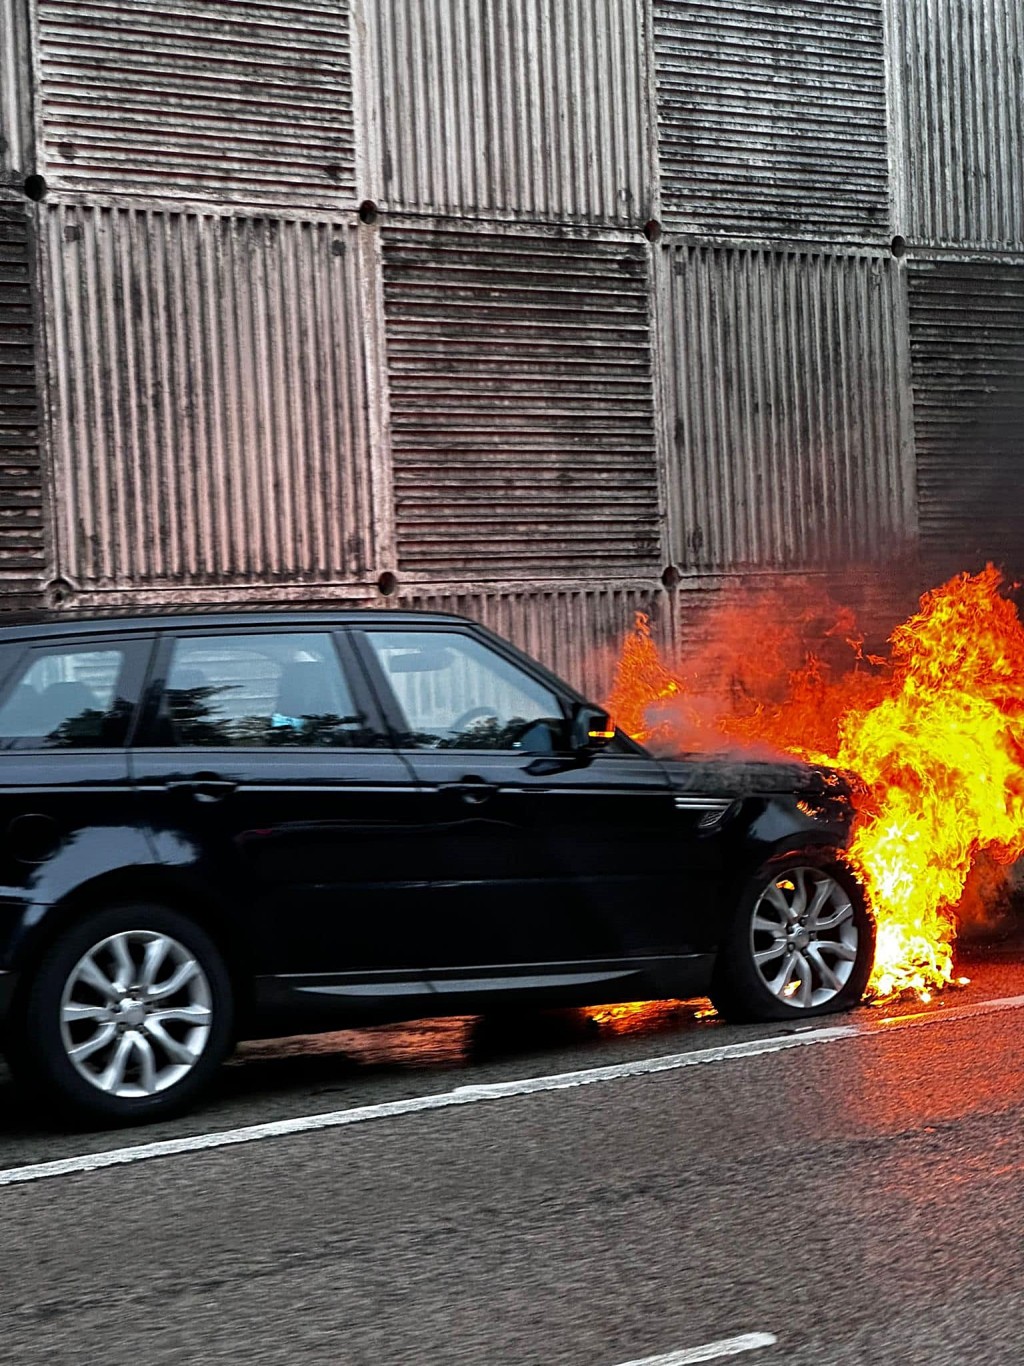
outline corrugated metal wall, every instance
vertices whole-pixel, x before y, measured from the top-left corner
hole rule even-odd
[[[0,575],[9,588],[61,575],[55,589],[75,602],[286,599],[460,604],[580,679],[644,604],[683,642],[705,596],[748,591],[751,576],[883,560],[921,518],[925,545],[1010,546],[1022,526],[1019,427],[1011,412],[1021,301],[1024,13],[1016,0],[376,0],[176,0],[155,7],[115,0],[0,0],[0,196],[5,197],[1,330],[9,480],[0,490]],[[32,405],[32,274],[42,307],[45,478],[40,474]],[[33,207],[18,195],[28,175],[45,175],[48,197]],[[53,486],[56,539],[43,521],[43,492]],[[1006,536],[990,530],[1000,479]]]
[[[185,196],[305,207],[352,204],[355,191],[352,81],[346,0],[317,4],[283,0],[162,0],[157,6],[112,0],[38,0],[42,112],[48,180],[53,188],[125,195]]]
[[[62,573],[84,587],[352,581],[375,571],[374,467],[368,437],[366,275],[374,267],[357,227],[333,222],[232,217],[151,209],[54,206],[47,214],[45,256],[54,458],[57,475]]]
[[[47,556],[44,540],[43,495],[39,445],[39,407],[36,388],[35,313],[30,278],[31,243],[29,215],[21,204],[0,200],[0,580],[11,590],[35,585],[46,566]]]
[[[648,244],[641,238],[613,240],[593,234],[472,231],[405,224],[385,229],[383,254],[399,569],[442,578],[580,576],[657,570],[660,554],[648,300]]]
[[[953,0],[941,5],[920,0],[889,0],[894,227],[909,243],[909,323],[922,549],[938,573],[995,559],[1016,576],[1024,569],[1024,264],[1019,254],[1024,243],[1024,10],[1018,0]]]
[[[650,215],[646,148],[645,9],[633,0],[422,0],[391,0],[368,5],[374,41],[375,76],[381,90],[382,182],[377,197],[391,209],[610,223],[643,223]]]
[[[804,239],[880,242],[889,235],[884,26],[880,0],[654,0],[654,41],[663,218],[669,226],[698,233],[734,233]]]
[[[941,260],[913,262],[910,273],[911,339],[922,543],[929,556],[945,562],[1002,559],[1016,575],[1024,568],[1024,264]]]
[[[1019,247],[1024,243],[1024,6],[1018,0],[888,0],[892,76],[894,193],[896,201],[895,230],[913,242]]]
[[[673,560],[686,572],[757,566],[789,567],[865,561],[892,552],[914,529],[913,467],[904,397],[907,384],[901,348],[905,323],[900,268],[890,256],[666,244],[662,249],[658,283],[664,335],[663,348]]]

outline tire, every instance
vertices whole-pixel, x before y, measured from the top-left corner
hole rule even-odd
[[[720,947],[710,997],[720,1015],[733,1022],[794,1020],[850,1009],[860,1001],[868,983],[874,959],[875,927],[861,884],[841,850],[807,849],[783,853],[766,863],[745,885]]]
[[[14,1017],[8,1056],[16,1081],[50,1112],[84,1123],[131,1124],[164,1118],[190,1107],[208,1085],[232,1044],[232,988],[221,955],[205,931],[184,915],[157,905],[134,904],[111,907],[84,914],[52,945],[28,980]]]

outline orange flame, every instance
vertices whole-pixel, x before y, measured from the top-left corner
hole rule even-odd
[[[1006,865],[1024,854],[1024,630],[1013,603],[1001,595],[1002,575],[990,565],[978,575],[962,574],[921,597],[919,611],[891,634],[889,658],[865,656],[852,614],[843,613],[828,633],[853,650],[853,666],[836,679],[820,657],[813,654],[778,687],[778,659],[753,658],[753,666],[731,671],[719,661],[719,675],[733,679],[728,703],[710,704],[690,682],[661,662],[647,619],[641,615],[625,642],[607,707],[623,729],[643,742],[693,750],[759,747],[852,771],[864,784],[850,849],[870,894],[879,927],[872,987],[877,996],[912,990],[923,997],[952,981],[956,919],[970,872],[979,859]]]

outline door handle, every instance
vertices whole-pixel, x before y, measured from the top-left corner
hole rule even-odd
[[[210,803],[222,800],[238,787],[238,782],[211,772],[195,773],[185,778],[169,780],[165,785],[167,791],[184,793],[191,796],[198,801]]]
[[[458,782],[440,785],[440,791],[461,800],[464,804],[472,806],[480,806],[489,801],[498,791],[497,786],[479,777],[467,776]]]

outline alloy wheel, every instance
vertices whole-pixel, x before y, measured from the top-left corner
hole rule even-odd
[[[818,867],[792,866],[767,885],[756,902],[751,923],[750,944],[755,969],[767,990],[777,999],[797,1009],[823,1006],[838,996],[850,978],[858,958],[859,934],[853,903],[849,893],[838,880]]]
[[[182,1081],[195,1067],[208,1044],[213,1018],[211,984],[197,959],[182,943],[167,934],[139,929],[112,934],[92,947],[79,959],[66,980],[60,1004],[60,1030],[65,1053],[78,1075],[101,1092],[118,1099],[143,1098],[162,1092]]]

